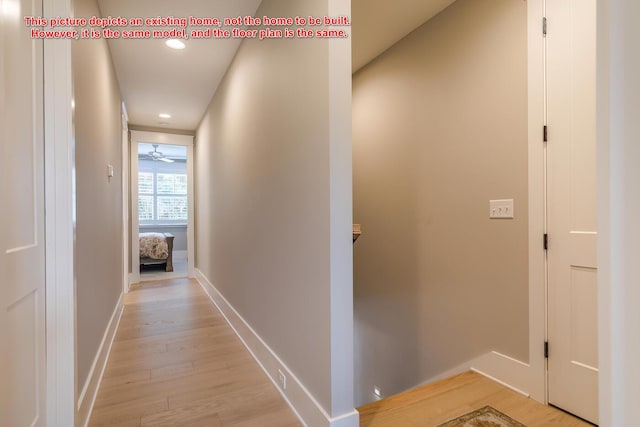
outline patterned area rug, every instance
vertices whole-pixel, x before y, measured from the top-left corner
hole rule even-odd
[[[513,419],[489,406],[486,406],[480,409],[464,415],[440,425],[437,427],[526,427],[525,425]]]

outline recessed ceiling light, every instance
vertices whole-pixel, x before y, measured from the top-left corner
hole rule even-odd
[[[185,48],[185,44],[181,41],[177,39],[170,39],[165,42],[167,46],[173,49],[183,49]]]
[[[160,116],[158,117],[162,118],[167,119],[171,118],[171,115],[170,114],[162,113],[158,115]]]

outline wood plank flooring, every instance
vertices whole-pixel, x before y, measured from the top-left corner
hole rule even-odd
[[[554,408],[541,404],[471,371],[445,380],[417,388],[358,408],[360,415],[360,427],[433,427],[482,407],[489,405],[529,427],[587,427],[591,425]]]
[[[278,392],[195,281],[186,279],[176,279],[162,282],[150,282],[135,286],[125,298],[125,307],[93,411],[89,426],[115,426],[128,427],[151,426],[176,426],[239,427],[244,426],[281,427],[300,426],[299,422]]]
[[[109,359],[89,425],[131,427],[151,426],[264,427],[285,427],[300,426],[299,422],[273,385],[259,367],[196,282],[187,278],[136,285],[125,298],[125,308]],[[489,404],[527,426],[586,427],[590,425],[567,414],[524,397],[478,374],[468,372],[446,380],[421,387],[360,407],[360,427],[432,427]]]

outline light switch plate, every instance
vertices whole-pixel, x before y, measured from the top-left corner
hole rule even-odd
[[[108,178],[110,178],[114,177],[114,166],[112,165],[108,165]]]
[[[490,218],[495,219],[514,219],[514,199],[501,199],[499,200],[490,200]]]

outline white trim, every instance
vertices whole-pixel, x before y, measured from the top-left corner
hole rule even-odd
[[[353,204],[352,183],[353,177],[352,162],[352,90],[351,43],[345,43],[341,40],[334,39],[328,41],[329,121],[329,268],[330,354],[330,381],[331,405],[330,414],[334,415],[353,410],[355,397],[354,360],[354,326],[353,243],[352,236]],[[351,16],[351,0],[327,0],[327,11],[330,16]],[[348,418],[356,427],[359,423],[359,416]]]
[[[470,370],[485,376],[515,391],[528,397],[533,397],[530,391],[532,388],[532,383],[535,378],[531,378],[532,368],[530,364],[527,364],[505,355],[492,351],[473,360],[470,364]],[[540,348],[541,353],[543,348]]]
[[[513,363],[513,359],[507,358],[497,353],[493,353],[493,357],[499,359],[507,374],[505,382],[527,392],[535,400],[546,404],[546,360],[544,356],[544,342],[546,338],[546,255],[543,247],[542,240],[545,229],[545,202],[543,126],[545,117],[544,60],[544,39],[541,28],[542,17],[544,16],[544,0],[528,0],[527,4],[528,28],[528,173],[529,267],[529,363],[523,366]]]
[[[176,225],[168,224],[140,224],[139,227],[141,229],[145,229],[166,228],[183,228],[187,229],[188,225],[183,223],[184,224],[174,224]]]
[[[332,418],[303,384],[291,371],[278,356],[262,339],[213,285],[200,270],[196,268],[196,279],[250,353],[278,390],[302,423],[306,426],[318,427],[322,426],[331,427],[358,427],[359,414],[355,410]],[[287,377],[287,390],[281,390],[278,383],[278,370],[284,372]]]
[[[192,146],[194,137],[190,135],[174,134],[155,132],[132,130],[131,133],[131,141],[137,143],[153,143],[171,145]],[[137,151],[133,150],[137,154]]]
[[[486,378],[490,379],[495,382],[500,384],[505,387],[515,392],[524,396],[525,397],[529,398],[530,396],[529,394],[512,386],[508,384],[503,382],[496,378],[491,376],[484,372],[472,367],[471,371],[486,377]]]
[[[137,173],[132,172],[138,170],[138,165],[137,144],[142,142],[172,145],[187,146],[188,207],[189,211],[187,225],[188,277],[195,278],[195,236],[194,229],[195,221],[194,210],[195,206],[194,197],[194,181],[195,177],[194,172],[193,143],[194,137],[189,135],[169,134],[154,132],[131,130],[131,137],[130,163],[131,177],[131,226],[132,230],[139,230],[140,226],[138,216],[138,195],[137,191],[138,183],[138,178]],[[140,270],[139,257],[133,254],[139,254],[139,241],[135,238],[131,238],[131,259],[132,271],[129,275],[129,284],[140,282]]]
[[[123,234],[122,238],[123,252],[123,276],[123,293],[128,293],[130,288],[129,277],[129,267],[130,263],[129,256],[129,240],[130,233],[129,226],[129,176],[130,172],[129,163],[129,142],[128,115],[124,101],[121,105],[122,111],[122,192],[123,196],[122,205],[122,224]]]
[[[71,42],[67,40],[44,40],[44,119],[46,232],[45,236],[46,282],[46,358],[46,426],[75,426],[76,376],[75,291],[74,254],[75,208],[75,189],[73,183],[74,169],[72,111],[72,90]],[[71,0],[43,0],[43,16],[70,16],[72,12]]]
[[[189,137],[190,143],[187,147],[187,165],[188,187],[188,215],[187,238],[187,245],[188,277],[195,278],[195,207],[195,187],[194,182],[195,178],[194,169],[194,162],[193,137]]]
[[[78,418],[79,425],[86,427],[88,425],[103,376],[123,312],[124,306],[123,302],[124,294],[123,292],[119,298],[106,329],[96,355],[81,393],[77,402]]]
[[[521,361],[494,351],[491,351],[476,358],[469,360],[416,385],[414,388],[426,385],[458,375],[468,371],[472,371],[484,376],[520,394],[528,397],[532,397],[529,391],[525,391],[530,389],[530,376],[532,371],[530,365]]]
[[[140,279],[139,239],[137,238],[139,227],[139,216],[138,209],[139,197],[137,189],[138,187],[138,172],[139,167],[137,151],[137,143],[134,137],[135,131],[131,131],[130,162],[130,190],[123,194],[123,198],[130,198],[131,214],[131,253],[130,257],[131,261],[131,271],[129,275],[129,285],[141,282]]]
[[[614,281],[614,274],[619,277],[623,267],[618,263],[612,265],[617,254],[611,250],[620,244],[612,239],[612,232],[617,228],[615,224],[620,217],[611,213],[611,197],[617,193],[621,193],[620,186],[624,184],[614,171],[619,166],[611,161],[621,155],[620,141],[612,138],[612,131],[621,132],[621,125],[611,121],[613,112],[611,102],[614,102],[614,109],[620,108],[621,94],[612,97],[611,88],[625,65],[613,66],[612,59],[617,62],[620,53],[627,54],[620,45],[620,52],[612,52],[611,38],[612,32],[625,31],[616,29],[620,24],[620,14],[612,21],[610,0],[599,0],[596,4],[597,9],[596,14],[596,74],[597,102],[596,119],[597,223],[598,237],[597,241],[598,277],[598,314],[599,422],[602,426],[623,425],[625,413],[621,406],[626,393],[620,393],[620,388],[624,383],[623,375],[627,375],[626,366],[619,364],[620,357],[628,357],[623,333],[620,332],[619,314],[615,313],[625,306],[618,296],[625,290],[625,284],[620,280]],[[614,348],[620,355],[613,355]],[[630,381],[638,380],[631,376]],[[615,240],[621,239],[619,234]],[[638,301],[630,301],[632,305]],[[637,363],[633,358],[630,362]],[[618,4],[616,9],[622,6]]]

